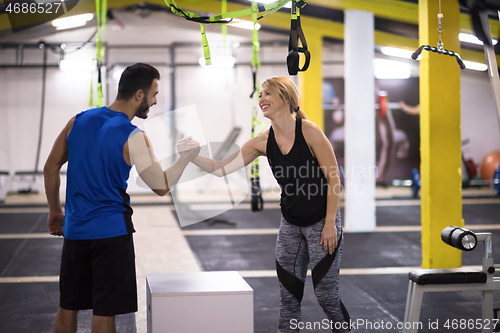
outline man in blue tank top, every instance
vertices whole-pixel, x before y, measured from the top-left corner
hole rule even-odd
[[[135,165],[140,176],[156,194],[163,196],[176,184],[188,163],[197,156],[200,149],[196,142],[192,141],[194,148],[182,154],[173,166],[164,172],[154,156],[147,136],[130,122],[134,117],[147,118],[150,107],[157,103],[159,73],[156,68],[139,62],[126,68],[120,79],[117,98],[111,105],[81,112],[70,120],[57,138],[45,165],[44,171],[46,194],[49,206],[48,226],[50,234],[64,237],[60,277],[60,307],[56,318],[55,333],[75,333],[77,329],[77,314],[79,310],[93,309],[92,332],[116,333],[115,316],[137,311],[137,294],[134,249],[132,235],[134,231],[129,197],[126,191],[131,166]],[[59,195],[60,181],[59,173],[61,168],[68,161],[65,213],[61,208]]]

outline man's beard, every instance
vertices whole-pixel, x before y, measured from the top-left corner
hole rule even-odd
[[[149,116],[148,115],[149,106],[147,102],[147,98],[145,97],[144,97],[135,114],[138,118],[145,119]]]

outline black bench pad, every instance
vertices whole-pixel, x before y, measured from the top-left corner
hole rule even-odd
[[[420,269],[414,270],[409,273],[409,279],[420,285],[435,284],[449,284],[472,283],[485,283],[487,279],[487,274],[481,270],[476,269],[458,268],[452,268],[450,269]]]

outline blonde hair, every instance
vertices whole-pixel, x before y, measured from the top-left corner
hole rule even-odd
[[[290,108],[290,112],[300,119],[308,119],[304,111],[301,110],[299,106],[299,94],[298,90],[293,81],[285,77],[280,76],[278,77],[273,77],[269,78],[262,83],[262,88],[264,89],[272,95],[277,97],[284,103],[289,102]]]

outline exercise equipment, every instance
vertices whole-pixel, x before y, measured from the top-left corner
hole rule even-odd
[[[148,333],[185,333],[189,332],[246,333],[254,332],[253,288],[235,271],[217,272],[162,273],[146,273],[146,285],[147,319]],[[189,313],[196,313],[196,318],[189,318],[185,316]]]
[[[443,31],[442,27],[442,23],[443,15],[441,11],[441,0],[439,0],[439,13],[437,14],[438,20],[438,28],[439,40],[437,44],[437,47],[433,47],[428,45],[423,45],[418,48],[411,56],[412,60],[416,60],[423,50],[429,51],[445,55],[454,56],[461,69],[465,69],[466,67],[458,53],[444,49],[444,47],[441,39],[441,35]]]
[[[379,119],[384,119],[388,114],[388,109],[401,109],[401,107],[398,103],[390,102],[386,91],[380,91],[377,96],[378,100],[376,104],[375,105],[375,109],[378,110],[377,115]]]
[[[500,3],[496,0],[459,0],[461,5],[469,10],[471,15],[473,29],[477,38],[487,45],[492,46],[492,42],[488,35],[490,35],[488,17],[483,15],[483,12],[488,10],[488,9],[500,11]]]
[[[199,16],[198,14],[188,11],[182,10],[177,4],[175,0],[164,0],[166,5],[167,5],[173,14],[183,17],[187,20],[199,23],[201,32],[203,49],[206,65],[211,65],[210,52],[208,42],[203,24],[226,24],[231,22],[233,18],[254,14],[262,14],[256,19],[261,19],[267,15],[271,14],[282,8],[282,7],[291,0],[281,0],[267,4],[258,4],[252,0],[251,8],[232,12],[222,13],[218,15],[208,16]]]
[[[497,65],[495,51],[493,46],[492,37],[488,14],[488,9],[500,11],[500,3],[496,0],[460,0],[461,5],[465,7],[470,11],[472,24],[475,33],[478,39],[482,41],[485,54],[486,62],[495,100],[497,113],[497,119],[500,127],[500,78]]]
[[[262,191],[260,185],[260,181],[259,162],[257,157],[255,160],[251,162],[251,177],[250,181],[251,185],[251,210],[254,212],[263,210],[264,206],[264,202],[262,196]],[[263,128],[263,124],[257,120],[257,114],[255,106],[252,111],[252,129],[251,133],[253,138],[255,137],[256,129],[255,131],[256,125],[261,125]],[[257,135],[259,135],[263,132],[262,132]]]
[[[473,291],[482,291],[482,320],[481,327],[476,327],[477,330],[481,329],[483,333],[488,333],[493,332],[494,323],[493,292],[500,289],[500,278],[493,276],[495,272],[500,266],[494,264],[494,260],[492,254],[492,233],[477,233],[463,228],[452,226],[444,229],[441,233],[441,237],[444,242],[463,251],[470,251],[476,248],[478,242],[484,242],[484,252],[482,260],[482,269],[455,268],[449,269],[420,269],[414,270],[409,273],[409,284],[404,319],[404,326],[403,333],[417,333],[419,328],[423,328],[420,319],[420,314],[423,296],[425,292]]]
[[[379,95],[379,110],[378,117],[382,119],[386,117],[387,115],[387,104],[388,102],[387,95]]]
[[[477,238],[475,234],[471,231],[467,229],[453,226],[449,226],[442,230],[441,235],[441,239],[447,244],[463,251],[472,251],[477,245]]]
[[[462,180],[462,188],[465,188],[473,186],[484,186],[491,185],[495,196],[500,197],[500,165],[494,172],[491,179],[468,179]],[[418,194],[420,189],[420,175],[418,169],[412,169],[412,175],[411,182],[412,182],[410,186],[412,190],[412,194],[413,198],[418,198]]]
[[[408,179],[396,179],[392,180],[391,184],[392,186],[401,187],[410,187],[412,192],[412,198],[418,198],[418,196],[420,188],[420,175],[418,169],[414,168],[411,171],[411,177]]]
[[[10,177],[9,172],[5,171],[0,171],[0,203],[2,203],[4,202],[7,195],[8,191],[10,187]],[[2,176],[7,176],[7,179],[5,183],[2,182]]]
[[[291,15],[292,15],[291,21],[291,25],[289,43],[289,52],[287,58],[287,66],[289,75],[296,75],[300,71],[306,71],[310,63],[310,53],[307,48],[307,43],[301,27],[300,18],[300,10],[304,8],[308,4],[302,0],[298,1],[293,0],[292,3]],[[305,58],[305,62],[302,68],[300,68],[299,63],[300,58],[299,53],[303,53]],[[298,45],[299,38],[302,45],[300,48]]]
[[[487,154],[486,154],[481,163],[480,167],[481,177],[482,179],[487,180],[494,178],[494,174],[500,165],[500,151],[493,151]]]
[[[275,12],[280,9],[287,3],[291,1],[291,24],[289,44],[289,52],[287,58],[287,67],[290,75],[295,75],[300,71],[306,71],[310,62],[310,54],[307,48],[307,44],[300,23],[300,10],[304,8],[308,3],[303,0],[278,0],[274,2],[266,4],[259,4],[253,0],[250,8],[226,13],[224,9],[221,14],[209,16],[200,16],[193,12],[182,10],[177,4],[175,0],[163,0],[173,14],[183,17],[187,20],[199,23],[201,31],[203,48],[206,65],[211,65],[211,57],[208,42],[203,24],[228,24],[235,18],[243,16],[252,15],[252,19],[254,23],[266,16]],[[305,57],[305,63],[301,69],[299,63],[300,58],[299,53],[303,53]],[[299,38],[302,45],[300,48],[298,45]],[[224,4],[222,8],[226,8]]]
[[[418,169],[414,168],[412,170],[412,179],[411,177],[412,183],[412,197],[414,198],[418,198],[418,196],[420,188],[420,175]]]
[[[260,67],[260,62],[258,55],[260,48],[258,37],[258,32],[256,28],[257,20],[257,15],[253,13],[252,17],[254,25],[254,28],[252,32],[252,57],[251,64],[253,83],[253,89],[250,98],[256,97],[256,104],[258,104],[259,89],[260,85],[257,78]],[[264,204],[260,184],[259,161],[257,158],[251,162],[251,211],[254,212],[263,210]],[[257,119],[258,113],[257,107],[254,105],[252,108],[252,123],[251,136],[252,138],[256,137],[256,126],[261,126],[262,130],[258,135],[262,134],[265,128],[262,122]],[[252,1],[254,4],[255,0]]]
[[[98,78],[97,83],[97,100],[96,107],[101,107],[103,104],[102,77],[101,73],[102,63],[102,59],[104,54],[104,50],[102,46],[102,38],[103,40],[106,25],[107,11],[107,0],[95,0],[96,12],[97,29],[96,30],[96,44],[97,52],[96,57]],[[89,106],[94,106],[93,93],[93,83],[91,78],[90,97]]]

